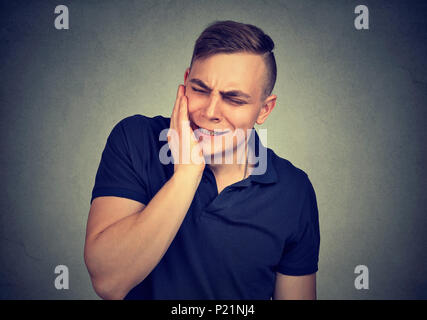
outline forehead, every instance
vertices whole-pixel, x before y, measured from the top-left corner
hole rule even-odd
[[[193,64],[190,75],[190,78],[197,78],[203,81],[211,87],[220,90],[228,90],[237,89],[251,91],[256,91],[260,88],[265,75],[265,65],[262,56],[250,53],[234,53],[230,54],[216,54],[206,58],[195,60]]]

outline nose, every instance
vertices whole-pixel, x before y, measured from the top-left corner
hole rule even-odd
[[[217,94],[212,93],[210,99],[209,97],[208,103],[204,109],[204,113],[205,117],[209,120],[218,122],[221,120],[220,99],[219,95]]]

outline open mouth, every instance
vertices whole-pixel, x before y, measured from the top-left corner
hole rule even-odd
[[[213,131],[202,128],[199,128],[199,130],[202,134],[212,136],[218,136],[223,135],[228,132],[228,130],[222,131],[215,130]]]
[[[218,136],[223,135],[229,132],[231,130],[224,130],[218,129],[210,130],[200,127],[193,123],[191,123],[191,128],[192,126],[193,131],[197,130],[202,134],[208,136]]]

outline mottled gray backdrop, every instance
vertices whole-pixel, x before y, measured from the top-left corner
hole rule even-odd
[[[207,24],[215,20],[229,19],[257,25],[274,39],[278,68],[278,77],[274,93],[278,95],[277,107],[262,128],[268,128],[268,147],[307,172],[316,190],[320,215],[321,247],[318,276],[318,299],[427,299],[427,284],[426,153],[427,40],[426,26],[427,8],[424,1],[216,1],[59,1],[3,1],[0,8],[1,25],[0,100],[0,156],[2,191],[0,195],[1,240],[0,299],[96,299],[83,259],[84,238],[92,188],[106,138],[115,124],[125,117],[136,114],[170,116],[178,84],[183,82],[184,71],[189,64],[195,39]],[[360,3],[369,7],[370,29],[359,31],[354,28],[354,9]],[[69,6],[70,30],[54,29],[54,7],[60,4]],[[54,267],[61,264],[68,266],[70,274],[70,290],[56,290]],[[355,290],[356,265],[366,265],[369,269],[369,290]]]

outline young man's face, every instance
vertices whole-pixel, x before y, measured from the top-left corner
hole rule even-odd
[[[188,98],[188,108],[190,121],[193,129],[203,128],[211,131],[216,130],[224,132],[223,136],[233,134],[238,128],[246,133],[248,129],[252,129],[255,123],[262,124],[275,106],[276,97],[274,94],[264,99],[263,94],[266,78],[265,64],[261,56],[249,53],[234,53],[232,54],[217,54],[204,59],[194,61],[191,70],[187,69],[185,75],[185,94]],[[226,145],[221,147],[221,152],[231,148],[235,149],[240,142],[234,139],[233,145]],[[213,142],[215,136],[203,135],[204,146],[210,138]],[[209,150],[204,148],[204,153],[214,153],[213,149]],[[208,133],[203,130],[196,130],[200,134]]]

